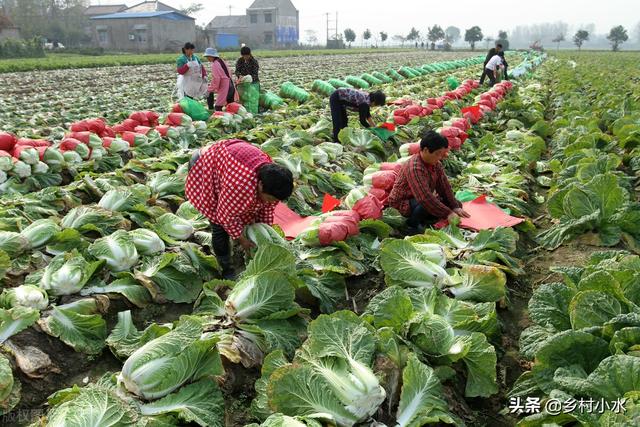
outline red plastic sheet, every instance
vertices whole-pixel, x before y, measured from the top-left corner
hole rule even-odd
[[[511,227],[524,222],[523,218],[514,217],[507,214],[497,206],[486,201],[486,196],[482,195],[472,201],[463,203],[463,209],[470,214],[470,218],[461,218],[460,227],[476,231],[487,229],[493,229],[499,227]],[[447,220],[439,221],[435,226],[441,228],[448,224]]]
[[[302,217],[295,212],[288,208],[286,204],[279,202],[276,207],[274,214],[274,223],[282,229],[287,239],[293,239],[311,224],[317,218],[316,216]]]
[[[324,193],[324,195],[322,207],[322,213],[326,213],[331,211],[340,205],[341,201],[338,199],[329,194]]]

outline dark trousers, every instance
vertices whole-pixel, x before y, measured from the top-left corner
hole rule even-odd
[[[489,77],[490,81],[493,76],[493,72],[489,71],[485,67],[482,74],[480,78],[480,82],[481,86],[484,83],[485,77]],[[503,73],[503,78],[504,80],[508,80],[508,66],[504,64]]]
[[[494,75],[494,71],[487,69],[485,69],[485,73],[484,75],[489,79],[489,83],[491,87],[492,86],[495,85],[496,81],[496,79]]]
[[[438,219],[429,214],[423,206],[415,199],[410,199],[410,205],[411,213],[409,217],[406,222],[407,226],[416,228],[425,225],[429,225],[435,223]]]
[[[329,103],[330,107],[333,126],[333,142],[339,142],[338,135],[341,129],[348,127],[348,120],[346,108],[341,102],[337,92],[335,92],[330,96]]]
[[[215,96],[214,92],[210,92],[208,95],[207,100],[207,102],[209,110],[222,111],[222,106],[216,106],[214,105],[215,101]]]

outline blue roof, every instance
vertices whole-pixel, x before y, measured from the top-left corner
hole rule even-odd
[[[91,18],[92,20],[97,19],[131,19],[150,18],[154,18],[159,17],[163,19],[174,20],[195,20],[195,18],[190,17],[177,12],[171,11],[138,12],[128,12],[124,11],[126,12],[121,12],[103,15],[96,16]]]

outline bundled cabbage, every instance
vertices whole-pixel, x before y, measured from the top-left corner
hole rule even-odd
[[[264,243],[268,243],[284,245],[286,242],[284,238],[270,225],[262,223],[254,223],[245,227],[244,232],[245,237],[258,246]]]
[[[116,272],[126,271],[138,263],[138,254],[132,238],[125,230],[119,230],[108,236],[98,239],[88,248],[88,252],[97,259],[104,260],[111,271]]]
[[[31,285],[22,285],[17,287],[4,290],[0,296],[0,306],[7,309],[19,306],[31,308],[39,310],[44,310],[48,305],[48,297],[46,292],[41,288]]]
[[[53,239],[60,230],[60,228],[52,219],[41,219],[35,221],[25,228],[19,233],[29,241],[30,248],[37,248],[43,246]]]
[[[192,236],[195,230],[191,222],[176,215],[171,213],[166,213],[157,218],[155,228],[155,230],[162,238],[170,243],[174,240],[187,240]]]
[[[23,236],[19,233],[8,231],[0,231],[0,250],[5,251],[10,257],[16,256],[20,254],[29,247],[29,241]]]
[[[118,379],[128,391],[144,399],[151,400],[163,397],[187,383],[205,378],[211,378],[223,374],[221,359],[216,347],[217,338],[202,338],[203,327],[198,318],[189,316],[183,316],[176,327],[171,331],[147,343],[134,352],[125,362]]]
[[[0,354],[0,416],[8,413],[20,402],[20,393],[21,387],[18,379],[14,378],[10,361],[6,356]]]
[[[129,233],[138,252],[143,255],[151,255],[164,252],[165,248],[165,244],[155,232],[151,230],[143,228],[139,228],[131,231]]]
[[[280,366],[272,372],[264,389],[265,395],[257,396],[257,405],[266,398],[272,411],[289,416],[313,416],[341,426],[351,426],[366,419],[375,413],[386,397],[386,393],[372,369],[376,345],[375,335],[359,317],[352,312],[342,311],[329,315],[321,315],[309,324],[307,340],[298,352],[292,364],[281,361]]]
[[[102,265],[102,261],[91,262],[87,262],[77,250],[72,250],[74,251],[56,256],[45,269],[40,282],[40,286],[50,294],[54,296],[75,294],[81,290],[98,268]]]

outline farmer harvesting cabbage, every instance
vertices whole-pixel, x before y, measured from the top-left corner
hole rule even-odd
[[[212,74],[212,78],[208,88],[208,93],[207,102],[210,110],[221,111],[223,107],[229,103],[236,101],[238,97],[227,66],[223,59],[220,58],[216,49],[212,48],[207,48],[203,56],[211,63]],[[218,95],[214,106],[214,94]]]
[[[245,141],[234,139],[219,142],[195,152],[190,162],[190,168],[185,185],[185,193],[187,198],[196,209],[208,218],[212,224],[212,247],[222,269],[223,278],[233,278],[234,274],[231,262],[231,249],[229,237],[237,241],[247,251],[254,245],[242,235],[245,226],[257,222],[273,225],[275,207],[278,201],[286,200],[293,192],[293,177],[291,171],[279,165],[273,163],[270,157],[258,148]]]
[[[238,88],[241,102],[250,113],[255,114],[259,113],[258,112],[260,87],[258,74],[259,70],[259,66],[258,61],[252,56],[251,49],[247,46],[243,46],[240,51],[241,57],[237,60],[236,65],[235,73],[238,79]]]
[[[440,162],[448,156],[449,149],[447,139],[435,131],[429,131],[422,139],[420,143],[420,152],[412,156],[402,167],[388,199],[389,205],[397,209],[407,218],[408,234],[417,234],[428,223],[432,223],[445,218],[451,220],[457,217],[469,217],[468,213],[463,210],[460,203],[455,198],[448,179]]]
[[[194,54],[195,46],[191,43],[187,42],[182,49],[183,55],[176,60],[178,73],[177,86],[178,98],[180,99],[185,96],[196,99],[203,97],[207,93],[206,71],[199,58]]]
[[[492,61],[495,56],[500,56],[501,63],[504,67],[504,73],[506,77],[507,64],[504,58],[503,46],[499,43],[497,43],[495,48],[491,48],[488,53],[483,64],[483,71],[480,80],[480,84],[484,84],[485,77],[488,77],[491,83],[491,85],[495,84],[495,78],[497,78],[496,74],[493,69],[489,70],[487,67],[490,61]],[[492,77],[494,78],[492,81]]]
[[[385,105],[386,97],[384,93],[380,91],[376,91],[371,93],[359,90],[347,88],[339,88],[332,93],[330,97],[330,106],[333,125],[333,138],[334,142],[339,142],[338,137],[340,130],[348,126],[347,108],[354,110],[359,112],[360,123],[365,127],[375,127],[375,123],[371,117],[370,106],[380,106]]]

